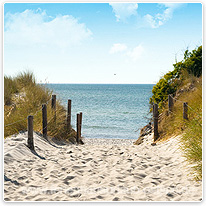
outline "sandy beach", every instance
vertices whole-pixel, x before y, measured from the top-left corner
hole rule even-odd
[[[85,145],[69,145],[50,139],[47,141],[35,133],[34,136],[35,152],[31,152],[26,145],[27,141],[27,133],[23,133],[9,137],[4,140],[4,200],[7,201],[201,201],[202,197],[202,182],[195,182],[191,173],[191,168],[185,160],[179,148],[178,137],[172,138],[165,142],[160,142],[153,146],[151,145],[153,134],[150,134],[142,144],[137,146],[132,144],[134,140],[112,139],[84,139]]]

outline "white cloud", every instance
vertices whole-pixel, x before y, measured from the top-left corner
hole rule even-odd
[[[127,45],[118,43],[117,44],[113,44],[113,45],[110,50],[109,53],[111,54],[118,53],[122,53],[124,57],[125,56],[126,56],[130,58],[134,61],[136,61],[143,55],[144,51],[144,49],[142,45],[141,44],[134,48],[128,48]]]
[[[124,44],[116,43],[118,44],[113,44],[113,46],[111,48],[109,53],[111,54],[119,52],[122,52],[126,50],[127,48],[128,47]]]
[[[182,6],[184,4],[176,3],[161,3],[158,5],[165,7],[166,7],[162,13],[159,13],[153,16],[149,14],[148,14],[143,17],[144,21],[146,21],[147,24],[152,28],[157,28],[163,25],[169,20],[173,17],[173,14],[175,10],[176,9]]]
[[[137,61],[142,55],[144,53],[144,49],[142,45],[141,44],[139,45],[126,53],[126,55],[130,57],[130,59],[131,57],[133,61]]]
[[[182,7],[184,4],[185,3],[159,3],[160,7],[162,5],[166,7],[169,7],[174,9]]]
[[[133,15],[136,15],[137,13],[138,4],[136,3],[111,3],[108,5],[112,6],[113,10],[114,14],[115,12],[116,19],[117,21],[121,21],[125,22],[127,18],[128,18]]]
[[[148,14],[144,16],[144,19],[148,25],[152,28],[157,28],[157,24],[153,16],[149,14]]]
[[[77,19],[72,16],[68,15],[63,15],[65,16],[60,15],[55,17],[48,16],[45,11],[41,11],[41,9],[35,10],[37,11],[31,10],[25,10],[24,12],[11,14],[12,13],[7,13],[5,19],[5,45],[31,46],[53,46],[62,48],[66,48],[75,45],[79,45],[83,41],[91,37],[93,33],[87,28],[85,24],[79,23]]]

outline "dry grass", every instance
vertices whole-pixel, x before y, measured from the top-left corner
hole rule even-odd
[[[34,131],[42,132],[42,114],[41,109],[43,104],[47,103],[47,118],[48,124],[47,128],[49,136],[55,137],[66,140],[71,142],[75,142],[76,132],[72,129],[69,133],[66,126],[66,111],[64,107],[57,100],[56,107],[56,119],[55,114],[51,107],[51,98],[52,92],[45,87],[41,85],[34,83],[36,82],[33,74],[29,72],[24,72],[13,78],[6,77],[5,86],[5,91],[9,90],[9,87],[15,85],[15,87],[10,94],[8,97],[9,101],[5,102],[4,109],[4,137],[27,130],[27,115],[34,115]],[[16,122],[15,124],[7,125],[13,123]]]
[[[159,119],[159,132],[160,136],[159,140],[162,139],[166,139],[177,134],[179,134],[184,131],[187,127],[188,123],[189,122],[193,119],[198,117],[198,115],[202,115],[202,86],[201,79],[197,77],[195,82],[194,79],[190,81],[187,79],[182,85],[183,89],[188,83],[193,83],[195,88],[193,90],[187,91],[182,92],[179,96],[180,97],[173,97],[178,100],[176,102],[174,99],[174,105],[173,109],[171,113],[169,113],[168,107],[167,103],[165,107],[160,115]],[[189,120],[188,121],[183,119],[183,102],[187,102],[189,107],[188,108],[188,116]]]
[[[177,135],[182,134],[182,138],[181,139],[182,145],[181,147],[186,157],[190,163],[194,165],[194,170],[196,173],[197,180],[202,178],[202,79],[193,77],[189,78],[182,83],[182,88],[185,88],[188,83],[192,83],[195,87],[192,89],[187,91],[187,89],[183,92],[177,97],[177,101],[174,102],[174,107],[172,113],[169,114],[168,110],[168,106],[165,107],[163,111],[160,115],[159,126],[159,132],[160,136],[158,141],[163,141],[173,136]],[[188,120],[183,120],[183,102],[188,102],[189,107],[188,110]]]

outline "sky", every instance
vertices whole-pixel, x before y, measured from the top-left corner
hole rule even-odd
[[[184,52],[188,47],[190,51],[202,44],[202,3],[90,3],[6,3],[4,6],[4,74],[14,76],[20,72],[28,70],[34,73],[38,82],[45,83],[89,83],[112,84],[153,84],[158,82],[159,78],[167,72],[172,70],[174,62],[182,60]]]

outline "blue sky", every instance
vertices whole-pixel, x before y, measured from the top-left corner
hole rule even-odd
[[[173,68],[172,64],[175,63],[175,59],[181,60],[185,49],[192,49],[202,44],[202,5],[199,3],[185,3],[179,4],[163,3],[159,4],[155,3],[128,3],[126,4],[91,3],[8,3],[4,5],[4,74],[9,75],[16,75],[19,71],[28,70],[33,71],[39,82],[62,83],[156,83],[162,75]]]

